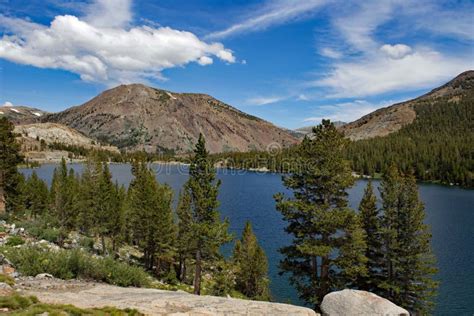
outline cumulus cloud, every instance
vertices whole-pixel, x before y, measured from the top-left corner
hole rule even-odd
[[[2,104],[2,106],[7,107],[12,107],[13,105],[11,102],[7,101],[6,102]]]
[[[284,97],[276,96],[272,96],[268,97],[259,97],[251,98],[246,101],[247,104],[252,105],[256,105],[260,106],[261,105],[265,105],[275,103],[285,99]]]
[[[396,102],[391,101],[387,101],[381,102],[376,104],[368,102],[364,100],[354,100],[356,101],[340,103],[328,105],[323,105],[318,107],[315,112],[315,116],[309,117],[303,120],[303,122],[307,122],[320,123],[324,119],[329,119],[332,121],[339,121],[348,123],[358,119],[363,116],[372,112],[379,108],[395,103]]]
[[[215,39],[220,38],[224,38],[233,35],[246,32],[251,32],[265,29],[273,25],[277,25],[289,22],[289,21],[303,18],[318,8],[329,2],[328,0],[274,0],[269,2],[260,9],[253,13],[245,19],[223,30],[211,33],[206,37]]]
[[[400,59],[411,53],[412,51],[411,47],[408,46],[403,44],[389,45],[391,44],[386,44],[382,46],[381,45],[380,51],[382,52],[391,58],[396,59]]]
[[[0,41],[0,57],[10,61],[42,68],[63,69],[80,75],[82,80],[113,84],[147,80],[147,78],[161,78],[161,70],[182,66],[194,62],[204,65],[212,64],[212,55],[227,63],[235,63],[235,58],[231,50],[227,49],[220,43],[208,43],[201,40],[193,33],[165,27],[154,28],[147,26],[125,27],[131,20],[130,1],[101,0],[92,5],[98,9],[83,18],[69,15],[56,16],[48,27],[20,19],[0,16],[0,23],[6,31]]]

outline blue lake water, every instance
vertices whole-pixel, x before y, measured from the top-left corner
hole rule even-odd
[[[438,262],[439,272],[436,277],[441,281],[435,315],[473,315],[474,311],[474,190],[468,190],[455,187],[427,184],[419,184],[420,195],[425,204],[427,216],[426,220],[431,226],[433,236],[432,243]],[[285,224],[276,210],[273,195],[278,192],[290,193],[283,187],[280,174],[249,172],[219,169],[218,177],[222,182],[219,195],[221,214],[230,219],[230,229],[236,236],[240,236],[246,221],[250,220],[261,245],[265,250],[269,260],[269,271],[272,295],[276,301],[303,304],[298,299],[295,291],[288,283],[286,278],[278,275],[278,263],[281,257],[277,249],[289,243],[290,237],[284,231]],[[177,196],[180,189],[187,179],[187,167],[174,165],[153,165],[158,180],[171,186]],[[115,180],[127,186],[132,178],[129,164],[112,164],[110,168]],[[350,207],[357,208],[367,181],[359,180],[349,191]],[[50,183],[55,165],[46,164],[35,170],[42,179]],[[79,173],[84,168],[80,163],[71,165]],[[31,175],[32,169],[22,169],[25,175]],[[231,248],[230,244],[224,251],[229,252]]]

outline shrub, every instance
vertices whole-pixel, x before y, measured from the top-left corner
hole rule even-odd
[[[0,282],[5,283],[11,286],[15,285],[15,281],[14,278],[13,278],[9,276],[4,274],[0,274]]]
[[[134,286],[141,287],[149,285],[149,276],[142,268],[119,262],[109,257],[104,258],[100,257],[95,257],[83,251],[77,249],[71,250],[48,251],[36,246],[30,246],[28,247],[3,249],[3,253],[22,274],[27,275],[34,276],[41,273],[48,273],[58,278],[65,279],[79,278],[96,280],[120,286]]]
[[[27,297],[14,293],[16,294],[14,294],[10,296],[0,296],[0,308],[8,308],[9,310],[13,310],[24,309],[38,302],[38,299],[33,296]]]
[[[79,239],[79,245],[89,251],[93,249],[94,243],[94,239],[89,237],[83,237]]]
[[[70,305],[48,304],[40,303],[36,297],[32,296],[27,297],[16,294],[9,296],[4,296],[0,297],[0,308],[5,308],[14,311],[13,315],[38,315],[42,314],[53,315],[71,315],[75,316],[86,315],[100,316],[111,315],[126,315],[135,316],[144,315],[133,309],[128,309],[121,310],[114,307],[108,307],[88,309],[83,309]]]
[[[21,237],[17,236],[11,236],[7,238],[6,246],[11,246],[11,247],[24,244],[25,242]]]

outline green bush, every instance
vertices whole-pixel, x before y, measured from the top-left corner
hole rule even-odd
[[[16,294],[9,296],[4,296],[0,297],[0,308],[6,308],[12,311],[9,315],[15,315],[30,316],[43,314],[56,315],[68,315],[79,316],[83,315],[104,316],[124,315],[135,316],[144,315],[133,309],[129,309],[121,310],[114,307],[108,307],[88,309],[83,309],[70,305],[48,304],[40,303],[36,297],[32,296],[27,297]]]
[[[81,237],[79,241],[79,245],[87,250],[92,250],[94,245],[94,239],[89,237]]]
[[[42,273],[48,273],[58,278],[65,279],[79,278],[86,279],[90,279],[120,286],[134,286],[141,287],[149,285],[149,277],[147,273],[139,267],[131,266],[125,263],[119,262],[109,257],[104,258],[96,257],[78,249],[70,250],[48,251],[36,246],[28,246],[30,247],[12,248],[5,248],[1,251],[12,263],[21,274],[33,276]]]
[[[25,242],[21,237],[17,236],[11,236],[7,238],[6,246],[11,246],[11,247],[24,244]]]
[[[15,281],[14,278],[13,278],[9,276],[4,274],[0,274],[0,282],[5,283],[11,286],[15,285]]]
[[[0,308],[8,308],[9,310],[13,310],[24,309],[38,302],[38,300],[35,296],[25,297],[20,295],[15,293],[16,294],[14,294],[10,296],[0,296]]]

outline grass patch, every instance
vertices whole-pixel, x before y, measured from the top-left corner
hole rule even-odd
[[[0,281],[1,283],[5,283],[11,286],[13,286],[15,285],[15,281],[13,277],[3,274],[0,274]]]
[[[135,316],[144,315],[133,309],[126,309],[122,310],[114,307],[108,307],[88,309],[83,309],[70,305],[48,304],[40,303],[36,297],[32,296],[26,297],[18,294],[14,294],[9,296],[0,297],[0,308],[8,308],[10,312],[7,314],[12,315],[32,316],[47,313],[52,316],[59,315],[69,315],[78,316],[82,315],[105,316],[126,315]]]
[[[9,236],[6,243],[6,246],[14,247],[15,246],[24,244],[25,242],[21,237],[17,236]]]
[[[48,273],[60,279],[68,279],[79,278],[93,280],[120,286],[128,286],[145,287],[150,285],[150,277],[142,268],[119,262],[109,257],[104,258],[94,256],[78,249],[70,250],[49,251],[37,246],[29,246],[27,247],[15,248],[5,247],[0,250],[12,263],[16,267],[18,271],[24,275],[34,276],[41,273]]]

